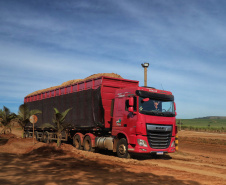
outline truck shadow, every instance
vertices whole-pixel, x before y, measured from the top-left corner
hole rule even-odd
[[[151,154],[132,154],[132,158],[135,159],[142,161],[143,160],[157,159],[160,160],[158,159],[165,160],[169,160],[173,158],[171,156],[167,154],[161,155],[157,155],[153,153]]]
[[[167,154],[161,155],[156,155],[155,153],[149,154],[135,154],[131,153],[131,158],[134,159],[142,161],[143,160],[158,159],[165,160],[169,160],[173,158],[171,156]],[[114,152],[109,150],[101,149],[97,149],[96,148],[95,153],[97,153],[108,156],[112,156],[117,157],[117,154]],[[73,141],[71,140],[70,140],[66,142],[62,141],[62,143],[73,145]],[[52,141],[52,143],[56,143],[56,141]]]
[[[169,155],[167,154],[162,155],[150,154],[130,154],[131,157],[129,158],[141,161],[146,160],[156,159],[160,160],[158,159],[163,160],[169,160],[173,158]],[[103,155],[104,155],[117,157],[116,153],[113,152],[108,150],[99,150],[95,152]]]
[[[78,156],[69,157],[63,150],[57,150],[53,147],[49,146],[45,146],[37,149],[27,154],[19,155],[4,153],[0,153],[0,162],[1,166],[0,173],[0,180],[1,184],[10,185],[21,185],[19,184],[28,185],[39,185],[46,184],[44,185],[82,184],[116,184],[120,185],[129,184],[139,184],[143,185],[150,184],[156,184],[173,185],[177,184],[184,185],[200,185],[197,182],[188,180],[184,181],[173,178],[175,177],[165,175],[159,176],[154,174],[149,171],[143,172],[142,170],[135,172],[129,171],[118,163],[109,164],[100,159],[91,160],[84,157]]]

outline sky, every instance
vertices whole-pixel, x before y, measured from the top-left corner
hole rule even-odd
[[[175,98],[178,119],[188,119],[207,116],[226,116],[226,21],[226,0],[191,0],[187,1],[181,0],[19,0],[0,0],[0,108],[7,107],[13,112],[17,113],[19,105],[23,103],[24,97],[33,91],[59,85],[66,81],[74,79],[82,79],[96,73],[116,73],[127,79],[140,81],[140,86],[144,86],[144,76],[141,64],[147,61],[150,65],[148,69],[148,86],[171,91]]]

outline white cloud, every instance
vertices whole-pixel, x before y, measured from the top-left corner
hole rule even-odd
[[[13,3],[9,5],[6,3],[0,7],[0,20],[3,25],[0,29],[0,85],[3,90],[0,94],[3,103],[9,103],[10,97],[19,102],[25,95],[36,90],[58,85],[67,80],[84,78],[94,73],[113,72],[120,74],[123,78],[138,80],[143,86],[143,70],[140,65],[143,62],[149,62],[150,66],[148,70],[148,83],[152,86],[172,91],[178,104],[178,113],[186,117],[196,117],[200,110],[200,115],[226,111],[223,106],[226,89],[225,83],[226,79],[225,72],[226,65],[224,61],[225,55],[225,34],[226,28],[224,22],[225,13],[218,11],[216,16],[206,6],[201,6],[196,1],[186,2],[146,1],[142,3],[135,1],[108,1],[103,4],[83,3],[75,2],[71,4],[57,2],[44,10],[29,3]],[[13,11],[9,11],[9,6],[14,6]],[[215,112],[209,106],[217,107]],[[180,9],[176,5],[180,4]],[[198,101],[199,105],[195,106]]]

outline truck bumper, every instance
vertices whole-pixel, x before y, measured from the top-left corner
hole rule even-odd
[[[145,141],[146,141],[147,145],[147,147],[143,146],[140,146],[137,141],[136,144],[137,145],[130,145],[129,143],[128,147],[128,151],[131,153],[141,153],[145,154],[150,153],[155,153],[159,152],[168,153],[172,153],[176,151],[175,146],[175,137],[171,137],[171,140],[169,145],[168,148],[162,149],[155,149],[150,147],[146,136],[137,136],[137,137],[136,141],[137,139],[141,139]]]

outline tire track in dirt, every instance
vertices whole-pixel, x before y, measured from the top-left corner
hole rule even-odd
[[[165,163],[166,162],[156,161],[151,161],[150,164],[154,164],[159,166],[160,167],[170,168],[171,169],[181,171],[185,171],[191,173],[198,174],[202,175],[215,177],[219,178],[226,179],[226,170],[224,169],[222,170],[221,168],[220,170],[215,167],[214,169],[209,166],[205,164],[200,165],[200,163],[194,163],[196,162],[191,163],[187,162],[181,162],[183,161],[178,162],[177,160],[172,160],[172,161]]]
[[[163,172],[164,167],[165,168],[170,170],[170,174],[174,175],[174,177],[185,178],[192,178],[199,179],[196,181],[206,184],[226,184],[225,179],[226,181],[226,154],[225,156],[226,150],[226,134],[206,133],[187,132],[185,131],[180,134],[184,136],[179,136],[179,151],[175,153],[168,156],[157,157],[153,159],[148,159],[142,162],[145,164],[155,165],[162,169],[159,173]],[[186,176],[183,177],[179,176],[182,174]],[[201,137],[199,139],[199,133]]]
[[[184,136],[179,136],[179,152],[174,153],[169,155],[173,158],[165,162],[164,160],[154,160],[150,161],[151,164],[155,164],[161,167],[168,168],[174,170],[185,171],[193,174],[197,174],[210,177],[218,178],[222,180],[226,180],[226,154],[225,156],[226,150],[226,134],[207,133],[185,132],[185,131],[180,134]],[[223,184],[226,184],[224,181]],[[198,137],[200,134],[200,138]]]

